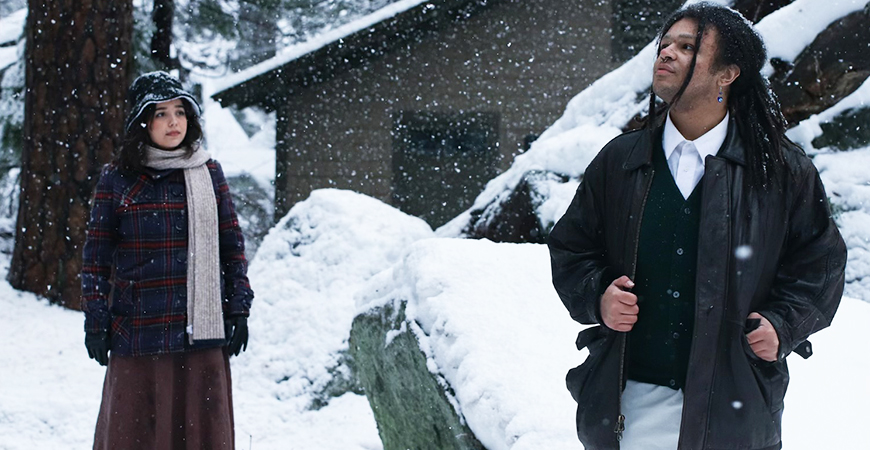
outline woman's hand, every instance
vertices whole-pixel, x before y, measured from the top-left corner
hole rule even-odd
[[[109,344],[109,339],[108,332],[104,331],[100,332],[86,332],[85,343],[90,358],[95,360],[102,366],[106,366],[108,362]]]
[[[227,350],[230,355],[236,356],[241,352],[246,350],[248,339],[248,333],[247,318],[243,316],[237,316],[225,320],[225,327],[227,343]]]

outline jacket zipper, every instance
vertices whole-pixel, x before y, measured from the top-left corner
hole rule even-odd
[[[618,413],[615,430],[617,437],[617,449],[619,446],[619,441],[621,441],[625,427],[625,417],[622,413],[621,408],[621,401],[624,378],[624,371],[627,340],[628,333],[627,332],[620,335],[620,353],[619,376],[619,388],[620,392],[617,402],[617,407]],[[641,230],[641,223],[646,204],[655,172],[653,168],[647,174],[647,182],[638,216],[638,223],[636,235],[634,241],[634,248],[632,262],[630,280],[635,281],[637,257],[639,246],[639,238]]]

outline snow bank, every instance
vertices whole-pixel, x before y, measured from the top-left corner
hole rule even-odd
[[[32,294],[15,291],[5,280],[9,261],[3,261],[0,271],[5,277],[0,284],[0,308],[3,312],[3,325],[0,329],[0,360],[4,363],[0,375],[0,448],[12,450],[47,449],[84,449],[92,447],[105,370],[88,357],[84,344],[83,314],[52,305]]]
[[[7,44],[17,41],[23,33],[27,16],[27,8],[22,8],[4,17],[0,18],[0,45]]]
[[[574,339],[582,326],[572,321],[551,286],[547,247],[535,244],[496,244],[485,240],[429,239],[414,243],[396,266],[373,279],[356,297],[361,311],[399,300],[406,300],[406,328],[414,331],[431,370],[449,383],[459,409],[477,438],[490,450],[553,449],[580,449],[574,430],[574,413],[576,406],[565,387],[564,374],[586,357],[574,348]],[[860,448],[867,438],[860,433],[830,433],[834,430],[858,427],[870,418],[866,405],[870,398],[870,387],[860,381],[870,367],[870,356],[852,345],[867,338],[864,323],[870,319],[870,304],[846,297],[832,327],[811,338],[817,354],[807,361],[792,356],[792,378],[784,422],[785,449]]]
[[[369,278],[398,261],[405,248],[414,241],[434,235],[430,227],[422,220],[405,214],[377,200],[353,192],[328,189],[314,191],[306,201],[297,204],[270,232],[263,241],[248,273],[256,297],[250,319],[251,333],[250,350],[237,358],[233,367],[239,405],[247,409],[266,408],[273,412],[267,418],[260,415],[237,418],[237,433],[249,432],[259,448],[281,448],[279,444],[300,433],[315,437],[299,426],[297,419],[311,408],[331,403],[330,396],[352,388],[353,378],[345,362],[348,337],[355,310],[353,293]],[[349,415],[347,425],[366,430],[365,440],[378,440],[371,410],[365,397],[347,393],[357,399],[343,401]],[[360,448],[328,444],[335,430],[346,429],[345,425],[334,424],[334,430],[319,437],[323,443],[299,448]]]
[[[846,294],[870,302],[870,170],[870,148],[844,152],[819,154],[814,157],[814,163],[819,170],[828,195],[833,205],[836,219],[848,249],[848,256],[846,268]]]
[[[545,246],[530,244],[497,244],[484,240],[430,239],[414,243],[396,267],[370,283],[357,298],[361,311],[400,299],[407,300],[405,312],[409,329],[414,331],[429,360],[430,370],[444,378],[453,390],[461,412],[477,438],[489,450],[514,449],[574,449],[578,447],[573,424],[575,404],[563,385],[566,369],[583,361],[573,344],[580,326],[568,317],[550,283],[549,256]]]

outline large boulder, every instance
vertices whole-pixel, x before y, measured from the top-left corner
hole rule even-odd
[[[356,368],[356,374],[370,402],[377,424],[384,450],[426,449],[437,450],[480,450],[484,448],[469,429],[456,409],[450,392],[444,381],[429,371],[426,358],[415,335],[407,327],[405,309],[407,303],[402,301],[374,308],[354,318],[350,339],[350,347]]]
[[[813,148],[829,148],[841,151],[850,150],[870,146],[870,107],[851,108],[837,115],[828,122],[820,123],[821,134],[812,141]]]
[[[425,239],[412,244],[398,263],[370,280],[357,295],[358,314],[352,326],[350,346],[358,377],[371,404],[385,450],[404,449],[574,450],[578,447],[573,419],[576,406],[565,388],[564,376],[568,369],[580,363],[584,355],[573,346],[576,333],[583,327],[571,320],[551,285],[547,247],[535,244],[499,244],[484,240],[452,239]]]
[[[781,103],[783,114],[789,122],[795,124],[834,105],[857,89],[870,75],[870,2],[861,10],[855,11],[833,22],[825,29],[790,63],[777,61],[778,70],[771,78],[771,84]]]
[[[554,183],[562,184],[568,181],[566,177],[552,172],[536,170],[532,170],[525,173],[519,183],[507,196],[501,203],[490,203],[482,209],[471,210],[471,220],[462,232],[466,237],[485,238],[496,242],[531,243],[544,243],[552,223],[543,224],[537,211],[542,206],[549,196],[549,186]]]

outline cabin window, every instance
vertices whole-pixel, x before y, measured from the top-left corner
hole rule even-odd
[[[392,198],[393,204],[404,212],[423,218],[434,228],[443,224],[470,207],[487,182],[497,174],[499,114],[493,113],[474,113],[452,114],[404,111],[394,114]]]

